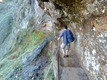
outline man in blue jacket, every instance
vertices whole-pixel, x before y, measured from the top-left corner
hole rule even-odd
[[[64,26],[64,28],[61,32],[58,38],[59,41],[62,37],[62,42],[61,47],[63,54],[64,57],[68,57],[68,53],[70,46],[70,42],[73,42],[74,40],[73,35],[70,29],[69,31],[67,26]],[[71,36],[70,38],[68,37]]]

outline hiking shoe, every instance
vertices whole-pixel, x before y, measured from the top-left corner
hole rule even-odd
[[[69,57],[69,55],[66,55],[66,57]]]
[[[66,56],[67,55],[62,56],[65,58]]]

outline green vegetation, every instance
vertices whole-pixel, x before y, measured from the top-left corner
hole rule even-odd
[[[54,79],[54,70],[53,70],[53,65],[51,65],[51,62],[52,62],[52,57],[53,55],[52,55],[52,51],[51,50],[48,50],[48,54],[50,58],[50,64],[46,67],[44,71],[44,77],[46,77],[46,80],[56,80]],[[52,42],[49,43],[50,46],[52,45]],[[49,73],[48,70],[49,70]],[[53,63],[52,63],[53,64]],[[49,69],[50,69],[50,70]],[[48,72],[48,73],[47,73]],[[47,76],[47,77],[46,76]]]
[[[19,36],[19,38],[21,38],[19,42],[17,43],[16,44],[14,48],[13,48],[11,52],[6,55],[5,55],[4,59],[0,62],[1,64],[0,65],[2,65],[0,68],[0,80],[5,80],[6,77],[9,72],[16,67],[18,67],[18,70],[21,70],[22,69],[20,65],[24,56],[31,52],[32,52],[32,51],[35,47],[36,46],[46,37],[46,35],[45,37],[46,33],[42,31],[35,31],[33,32],[29,34],[30,33],[25,33]]]

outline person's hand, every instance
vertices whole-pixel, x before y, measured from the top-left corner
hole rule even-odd
[[[57,40],[58,40],[59,42],[60,38],[59,36]]]

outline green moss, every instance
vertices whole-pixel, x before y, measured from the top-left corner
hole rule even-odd
[[[18,66],[18,69],[21,70],[21,66],[19,66],[22,61],[22,58],[26,55],[28,54],[26,53],[32,52],[36,45],[38,45],[46,36],[45,37],[46,33],[42,31],[35,31],[33,32],[29,34],[30,33],[25,33],[19,36],[20,38],[20,40],[12,50],[9,54],[8,52],[8,56],[7,54],[1,62],[3,63],[3,65],[0,69],[0,80],[5,80],[6,75],[14,68]]]

